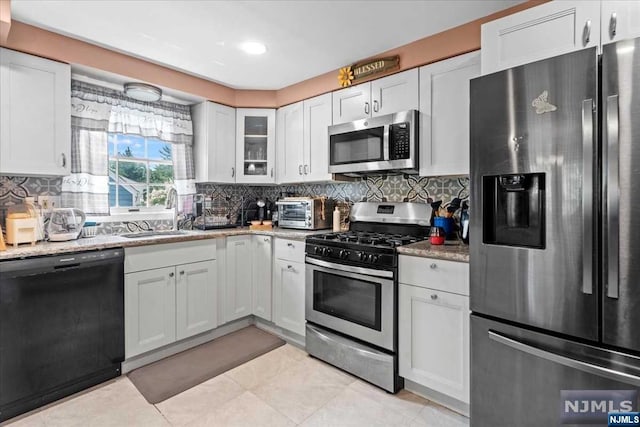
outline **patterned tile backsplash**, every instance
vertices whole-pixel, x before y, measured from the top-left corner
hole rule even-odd
[[[384,176],[368,177],[359,181],[275,186],[251,186],[236,184],[197,184],[197,191],[227,202],[234,211],[239,210],[241,202],[249,203],[259,198],[268,198],[271,202],[285,195],[311,196],[326,196],[335,200],[351,203],[363,201],[408,202],[421,202],[426,203],[428,199],[448,201],[454,198],[469,199],[469,177],[420,177],[412,175],[390,175]],[[59,198],[61,190],[61,178],[51,177],[34,177],[0,176],[0,224],[4,224],[7,207],[21,202],[26,196],[51,196],[53,201]],[[150,228],[163,229],[171,227],[171,221],[151,221],[121,222],[106,222],[99,230],[99,234],[111,234]]]

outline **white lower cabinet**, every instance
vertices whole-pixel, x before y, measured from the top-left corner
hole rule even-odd
[[[284,239],[275,239],[274,250],[275,256],[273,280],[273,322],[282,328],[303,336],[305,335],[305,244],[299,241]]]
[[[468,296],[402,284],[399,285],[399,372],[402,377],[469,404],[469,300]]]
[[[256,235],[254,237],[253,256],[253,287],[252,310],[254,315],[268,321],[272,321],[272,236]]]
[[[226,247],[226,282],[225,286],[226,290],[226,313],[225,318],[227,322],[241,318],[252,314],[252,294],[253,272],[253,264],[252,235],[243,235],[241,236],[233,236],[227,238]]]
[[[126,274],[125,279],[125,314],[126,336],[125,351],[126,359],[176,341],[176,292],[175,267],[168,267]]]
[[[125,355],[127,359],[217,327],[218,287],[216,251],[216,241],[212,240],[135,247],[125,249]]]
[[[217,282],[217,262],[212,260],[176,266],[176,338],[179,340],[213,329],[217,327],[217,286],[211,286]]]

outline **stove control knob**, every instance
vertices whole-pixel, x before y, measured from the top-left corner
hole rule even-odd
[[[371,263],[375,261],[372,260],[374,260],[374,256],[373,254],[369,254],[367,258],[367,261]]]
[[[313,250],[314,254],[318,254],[320,252],[320,248],[319,248],[316,246],[314,246]]]
[[[326,248],[326,254],[327,256],[331,256],[331,255],[333,252],[331,248]]]
[[[373,257],[371,261],[373,263],[377,263],[379,260],[379,256],[377,255],[373,255]]]
[[[365,261],[366,259],[366,255],[365,253],[360,251],[361,252],[357,252],[357,256],[359,261]]]
[[[347,259],[350,253],[348,251],[344,250],[340,250],[339,254],[339,258],[342,259]]]
[[[321,248],[320,252],[322,256],[326,256],[327,252],[327,248]]]

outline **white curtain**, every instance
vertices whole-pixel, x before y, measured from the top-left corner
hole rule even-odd
[[[71,172],[69,176],[63,178],[62,184],[61,205],[67,207],[77,207],[90,214],[103,215],[109,215],[108,184],[107,137],[108,123],[111,112],[111,104],[105,100],[105,89],[98,87],[87,87],[85,84],[72,80],[71,105]]]
[[[103,215],[109,213],[108,189],[108,168],[107,137],[108,133],[133,134],[156,139],[171,143],[173,147],[174,179],[176,188],[180,197],[180,211],[190,212],[195,191],[195,170],[193,158],[193,129],[189,107],[161,101],[150,103],[137,101],[127,97],[121,92],[82,82],[72,80],[72,132],[71,175],[63,179],[62,192],[62,206],[78,207],[88,213]]]

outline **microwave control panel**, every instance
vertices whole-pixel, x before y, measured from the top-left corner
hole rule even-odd
[[[410,122],[405,122],[403,123],[398,123],[390,125],[389,129],[390,147],[390,160],[395,160],[410,159]]]

